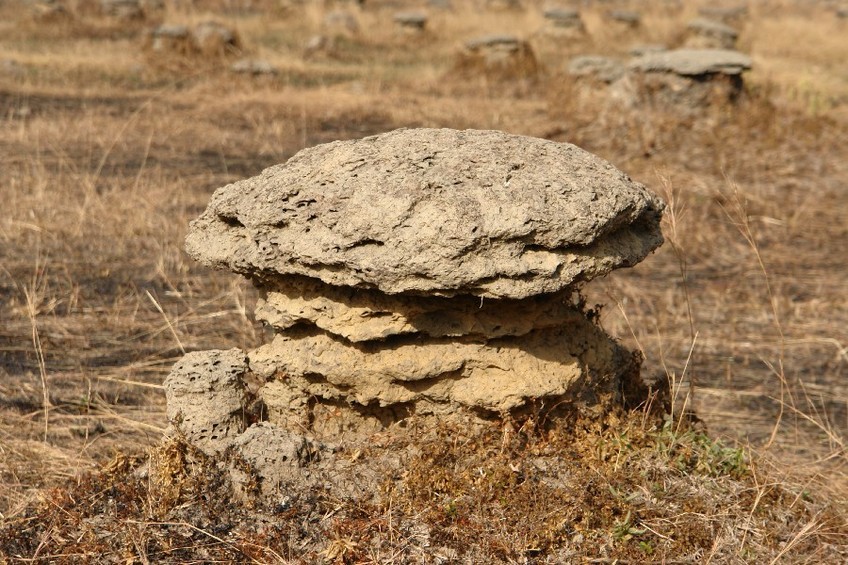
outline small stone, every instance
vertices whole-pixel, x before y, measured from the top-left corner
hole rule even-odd
[[[574,39],[583,37],[586,33],[585,26],[578,10],[570,8],[558,7],[554,7],[544,10],[543,15],[547,24],[540,31],[540,33],[560,39],[570,38]]]
[[[579,11],[576,9],[560,7],[554,7],[544,10],[543,14],[544,18],[559,25],[563,25],[567,26],[574,25],[581,20]]]
[[[628,65],[628,72],[611,86],[612,97],[628,106],[634,107],[647,104],[672,108],[685,113],[695,113],[716,103],[733,103],[742,92],[742,73],[751,68],[751,58],[735,51],[711,49],[680,49],[646,54],[631,61]]]
[[[244,431],[245,392],[244,377],[248,370],[246,354],[238,349],[194,352],[187,354],[175,365],[165,381],[168,420],[184,435],[187,440],[208,454],[215,454],[226,449],[230,440]]]

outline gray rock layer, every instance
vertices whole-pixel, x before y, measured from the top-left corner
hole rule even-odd
[[[330,285],[379,289],[386,294],[411,293],[450,296],[465,294],[495,298],[521,298],[556,291],[639,261],[663,242],[659,224],[663,204],[659,199],[608,163],[572,145],[490,131],[435,129],[403,129],[354,141],[335,142],[303,150],[286,163],[264,170],[261,175],[217,189],[204,215],[192,223],[186,244],[188,252],[201,263],[231,270],[259,280],[273,276],[293,274],[316,278]]]

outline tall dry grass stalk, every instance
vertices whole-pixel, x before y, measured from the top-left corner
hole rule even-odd
[[[31,281],[23,290],[25,296],[27,313],[31,327],[32,344],[36,355],[41,385],[44,429],[43,430],[43,441],[47,442],[49,429],[49,421],[50,401],[49,388],[47,380],[47,372],[42,343],[39,333],[37,320],[44,292],[44,270],[46,270],[46,264],[42,264],[38,255],[36,255],[36,261]]]

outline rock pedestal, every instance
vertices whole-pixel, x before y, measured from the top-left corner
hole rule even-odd
[[[733,102],[741,94],[743,85],[742,73],[752,67],[751,57],[735,51],[714,49],[680,49],[675,50],[646,53],[632,60],[628,65],[628,72],[612,85],[612,98],[628,106],[637,107],[655,105],[687,112],[697,111],[712,104]]]
[[[738,36],[738,32],[733,28],[723,23],[703,18],[698,18],[691,21],[687,26],[687,32],[684,47],[694,49],[734,49]]]
[[[466,41],[457,55],[454,67],[455,71],[461,74],[477,74],[504,79],[532,77],[538,73],[538,63],[532,48],[528,42],[511,35],[487,35]]]
[[[586,29],[582,19],[578,10],[570,8],[560,7],[555,7],[544,10],[543,15],[546,24],[542,30],[544,34],[558,38],[580,38],[586,35]]]
[[[186,242],[189,253],[202,263],[248,276],[263,292],[255,316],[273,330],[274,339],[253,351],[189,353],[167,380],[169,419],[201,448],[217,454],[250,431],[251,417],[268,425],[327,441],[361,436],[432,414],[444,419],[458,413],[491,417],[521,410],[538,403],[598,404],[599,398],[616,395],[639,370],[635,360],[596,324],[581,302],[579,286],[587,280],[638,262],[663,242],[659,226],[663,203],[608,163],[571,145],[491,131],[408,128],[354,141],[335,142],[303,150],[286,163],[217,190],[205,212],[193,222]]]

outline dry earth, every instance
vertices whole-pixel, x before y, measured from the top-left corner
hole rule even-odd
[[[591,40],[555,44],[532,35],[542,24],[541,10],[475,15],[459,0],[454,11],[432,10],[425,35],[398,34],[391,25],[392,9],[353,8],[362,32],[338,37],[329,51],[303,55],[329,7],[286,8],[289,2],[166,1],[162,9],[128,22],[101,15],[95,2],[69,1],[64,16],[15,0],[0,4],[0,523],[0,562],[125,561],[339,562],[842,562],[848,557],[848,531],[848,297],[848,158],[848,26],[825,1],[752,3],[737,44],[755,60],[739,103],[684,116],[664,107],[620,109],[564,74],[569,56],[585,53],[623,56],[634,43],[676,43],[696,4],[632,3],[643,15],[642,29],[623,33],[604,26],[604,3],[582,10]],[[202,457],[177,442],[157,449],[166,422],[162,379],[186,350],[259,346],[264,330],[252,319],[255,291],[234,276],[202,269],[182,252],[188,221],[201,213],[215,187],[252,175],[315,143],[373,134],[403,126],[496,129],[574,143],[607,159],[667,199],[666,245],[641,265],[586,286],[588,304],[607,304],[599,313],[604,329],[644,355],[644,377],[671,384],[672,418],[656,421],[643,410],[565,428],[526,420],[472,437],[461,430],[431,429],[416,448],[404,477],[386,477],[384,503],[355,505],[305,492],[274,509],[222,507],[220,483]],[[145,50],[146,30],[163,21],[193,25],[211,18],[236,28],[245,54],[276,66],[276,75],[237,75],[228,70],[234,54],[160,56]],[[507,31],[531,39],[541,67],[539,75],[511,79],[454,68],[457,45],[470,37]],[[573,476],[571,490],[541,479]],[[402,451],[408,440],[391,436],[383,445]],[[692,411],[705,429],[681,416]]]

